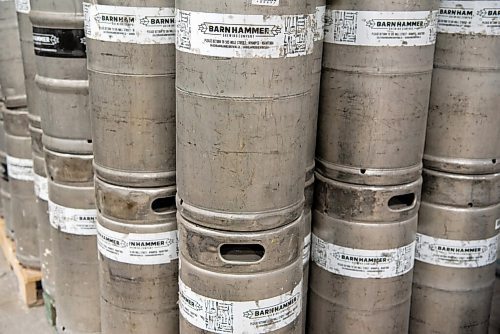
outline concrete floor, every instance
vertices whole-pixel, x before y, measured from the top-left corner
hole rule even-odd
[[[50,327],[45,318],[45,311],[43,306],[29,308],[22,304],[18,294],[17,281],[14,274],[10,269],[2,253],[0,251],[0,334],[53,334],[54,332]]]

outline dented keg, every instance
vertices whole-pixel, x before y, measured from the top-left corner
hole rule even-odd
[[[497,251],[498,231],[500,227],[500,173],[488,175],[465,175],[451,174],[424,169],[423,175],[424,179],[417,237],[411,313],[411,333],[484,333],[488,332],[489,315],[494,286]]]
[[[57,313],[56,326],[58,332],[77,333],[100,333],[100,314],[96,228],[96,221],[95,196],[91,155],[74,155],[57,153],[44,148],[48,183],[49,200],[48,205],[54,251]]]
[[[219,333],[301,333],[302,276],[303,272],[302,253],[303,242],[300,236],[302,218],[282,227],[262,232],[227,232],[209,229],[190,223],[178,214],[180,258],[179,290],[180,332],[185,334],[214,332]]]
[[[38,225],[38,238],[42,277],[42,284],[44,292],[48,294],[51,298],[55,298],[55,263],[52,238],[48,210],[48,187],[45,169],[45,162],[41,145],[42,141],[42,131],[36,128],[30,127],[32,142],[34,190],[36,198],[37,211],[36,212],[36,217]]]
[[[500,30],[498,24],[498,13],[500,9],[500,3],[496,1],[454,1],[442,0],[438,23],[438,30],[427,131],[427,137],[423,164],[428,168],[452,173],[467,174],[484,174],[500,172],[500,145],[496,145],[500,140],[500,115],[498,108],[500,101],[498,90],[500,86]]]
[[[101,322],[102,332],[111,334],[136,333],[179,333],[178,297],[178,243],[175,201],[175,186],[151,188],[129,188],[108,184],[96,177],[96,202],[98,210],[98,240],[101,293]]]
[[[33,175],[33,162],[31,150],[31,141],[30,137],[14,136],[6,132],[5,137],[7,155],[6,159],[9,175],[9,179],[11,198],[11,217],[13,226],[16,233],[15,237],[16,241],[16,257],[22,265],[33,268],[40,268],[40,263],[36,214],[36,200],[34,192]]]
[[[177,72],[177,157],[178,209],[185,218],[202,225],[225,230],[244,231],[270,229],[292,222],[301,215],[303,206],[306,134],[305,128],[310,108],[311,72],[310,61],[313,51],[312,15],[308,15],[306,1],[292,0],[270,7],[263,1],[202,2],[194,0],[180,0],[176,2],[177,14],[176,48]]]
[[[319,100],[322,63],[324,32],[324,25],[326,6],[326,0],[307,0],[307,4],[309,7],[308,12],[313,14],[314,45],[312,57],[310,57],[311,65],[311,101],[308,108],[309,112],[306,121],[306,126],[305,128],[307,141],[306,146],[306,182],[314,174],[317,126],[318,116]]]
[[[84,6],[88,56],[89,86],[91,101],[93,139],[96,143],[94,150],[94,163],[97,175],[102,179],[113,184],[142,187],[173,185],[175,181],[175,27],[174,0],[159,0],[147,1],[147,8],[143,2],[134,0],[123,1],[92,0]],[[132,24],[127,21],[118,22],[114,19],[124,16],[136,20]],[[108,20],[101,19],[105,14]]]
[[[431,80],[436,29],[437,8],[434,0],[414,1],[409,2],[403,0],[376,2],[343,0],[339,1],[328,0],[325,20],[325,38],[318,127],[317,170],[325,177],[351,183],[373,185],[398,185],[419,179],[425,138],[425,131]]]
[[[308,333],[314,334],[341,333],[364,333],[399,334],[408,332],[412,275],[418,207],[420,194],[421,180],[406,184],[394,186],[368,186],[351,184],[330,180],[316,173],[312,229],[311,267],[309,281],[308,322]]]
[[[36,68],[35,61],[32,26],[29,18],[30,6],[30,2],[27,0],[15,0],[16,7],[22,56],[22,60],[24,72],[24,82],[26,90],[27,106],[30,116],[35,124],[40,123],[39,109],[41,104],[38,95],[38,89],[35,83]]]
[[[7,108],[16,108],[26,106],[26,95],[23,76],[23,68],[17,18],[16,17],[16,8],[14,0],[0,1],[0,41],[2,41],[2,45],[0,49],[0,83]]]
[[[41,112],[44,146],[53,151],[80,154],[92,154],[92,142],[90,122],[90,112],[88,106],[88,87],[82,5],[82,0],[40,0],[33,1],[30,16],[33,27],[33,36],[37,75],[35,81],[39,89],[40,106],[36,108]]]

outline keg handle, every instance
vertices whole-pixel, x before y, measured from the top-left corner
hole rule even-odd
[[[175,196],[169,196],[167,197],[157,197],[153,198],[150,204],[150,207],[154,214],[162,215],[160,214],[162,214],[175,212],[176,208],[176,203]]]
[[[248,264],[255,264],[261,262],[265,255],[265,250],[264,246],[260,244],[250,243],[232,243],[230,244],[221,244],[218,248],[219,257],[222,261],[226,263],[247,265]]]
[[[400,212],[414,209],[417,203],[417,197],[416,195],[413,191],[412,193],[408,193],[396,195],[391,197],[388,201],[387,204],[390,211]]]

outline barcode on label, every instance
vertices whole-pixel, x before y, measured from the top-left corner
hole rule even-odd
[[[335,42],[341,42],[356,43],[357,39],[357,22],[358,12],[336,11],[331,14],[333,14],[333,19],[334,25],[333,24],[334,37]]]

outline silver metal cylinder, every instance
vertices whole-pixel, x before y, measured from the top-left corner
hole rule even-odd
[[[5,230],[6,234],[9,238],[14,239],[14,232],[11,215],[10,187],[6,158],[5,136],[5,132],[3,116],[6,108],[3,102],[3,96],[0,89],[0,164],[1,168],[0,169],[1,173],[0,178],[0,199],[2,210],[2,214],[4,219],[5,225]]]
[[[443,1],[440,9],[432,85],[424,160],[426,168],[461,174],[486,174],[500,172],[500,146],[493,144],[500,142],[500,114],[497,109],[500,104],[500,95],[497,90],[500,85],[500,36],[498,32],[498,19],[491,18],[491,14],[500,10],[497,2],[474,1],[460,2]]]
[[[16,256],[20,263],[25,266],[35,268],[40,268],[40,263],[36,214],[36,200],[34,192],[33,175],[33,163],[31,149],[31,141],[30,137],[24,137],[14,136],[7,133],[5,135],[6,142],[7,156],[6,160],[9,173],[9,179],[11,199],[11,217],[14,231],[17,231],[15,236],[16,244]]]
[[[6,163],[5,159],[2,159],[1,162],[2,166],[5,171],[0,179],[0,183],[1,187],[0,194],[3,210],[3,216],[5,223],[5,230],[6,234],[10,239],[14,240],[14,227],[12,222],[11,203],[10,188],[10,184],[8,178]]]
[[[49,208],[49,217],[53,239],[55,259],[56,306],[57,310],[56,328],[59,333],[100,333],[100,314],[97,248],[96,233],[96,223],[95,194],[93,181],[92,156],[84,156],[64,154],[51,151],[45,148],[46,171],[48,176]]]
[[[425,131],[431,80],[435,38],[437,6],[435,0],[409,1],[404,0],[375,2],[344,0],[338,1],[328,0],[325,20],[325,39],[321,85],[316,167],[319,172],[329,178],[351,183],[373,185],[395,185],[411,182],[419,178],[425,138]]]
[[[178,244],[175,203],[175,187],[141,188],[129,188],[108,184],[96,177],[96,202],[98,210],[98,229],[99,271],[101,290],[101,329],[103,333],[152,333],[179,333],[178,297]]]
[[[85,15],[88,55],[89,82],[93,128],[93,139],[96,143],[94,150],[94,164],[97,176],[113,184],[140,187],[175,185],[175,25],[174,0],[155,0],[146,2],[135,0],[122,1],[112,0],[92,0],[85,6]],[[135,23],[110,21],[123,16],[134,19]],[[98,19],[103,15],[107,16],[109,21]]]
[[[39,88],[40,112],[42,123],[44,146],[53,151],[80,154],[92,154],[92,142],[90,120],[90,111],[88,105],[88,87],[82,5],[82,0],[63,0],[57,1],[41,0],[32,2],[30,17],[33,27],[33,36],[37,75],[35,81]]]
[[[349,184],[327,179],[316,173],[315,200],[313,209],[311,263],[309,282],[308,318],[308,333],[314,334],[341,333],[390,333],[399,334],[408,332],[412,275],[418,207],[420,194],[421,180],[399,186],[369,186]]]
[[[43,150],[40,150],[40,145],[42,141],[42,130],[30,127],[32,141],[34,189],[36,200],[37,209],[36,213],[36,217],[38,225],[38,239],[42,278],[42,284],[44,292],[48,294],[51,298],[55,298],[55,291],[56,287],[55,280],[55,264],[52,235],[51,234],[51,227],[49,219],[48,206],[48,187],[45,169],[45,162],[43,154]]]
[[[493,334],[495,333],[499,333],[500,331],[500,280],[497,274],[497,279],[495,285],[495,290],[492,302],[490,321],[489,333]]]
[[[4,220],[6,232],[8,236],[8,227],[6,221],[4,208],[1,194],[4,184],[2,180],[5,176],[7,178],[6,162],[5,149],[5,141],[3,116],[5,107],[3,100],[3,97],[1,93],[1,86],[0,89],[0,213]]]
[[[314,188],[314,173],[312,177],[307,180],[304,191],[305,199],[302,227],[301,228],[301,236],[303,239],[303,246],[302,255],[303,267],[302,306],[302,332],[303,334],[307,333],[306,326],[307,302],[308,296],[309,272],[310,262],[311,240],[312,209]]]
[[[4,127],[5,133],[15,136],[22,137],[30,137],[29,126],[28,110],[25,108],[14,109],[10,109],[4,108],[2,111],[3,115]]]
[[[500,225],[500,173],[488,175],[465,175],[451,174],[424,169],[423,176],[422,204],[420,209],[413,285],[410,333],[487,333],[489,324],[489,315],[495,279],[495,263],[497,256],[498,229]]]
[[[36,68],[35,61],[35,57],[33,39],[33,29],[29,18],[30,6],[30,1],[16,1],[16,7],[21,47],[23,67],[24,71],[24,84],[26,89],[27,107],[31,117],[35,123],[40,123],[39,110],[41,106],[38,88],[35,83]]]
[[[0,200],[2,208],[2,212],[5,224],[5,231],[7,236],[13,240],[14,238],[14,232],[11,215],[11,207],[10,186],[6,158],[5,134],[4,121],[4,114],[6,109],[4,103],[4,99],[0,88],[0,163],[1,167],[0,184]]]
[[[312,17],[308,15],[305,1],[291,0],[277,6],[264,6],[261,1],[239,0],[230,2],[202,2],[194,0],[181,0],[176,2],[177,12],[177,82],[177,156],[178,210],[189,220],[208,227],[226,230],[244,231],[269,229],[295,221],[302,214],[305,161],[305,122],[310,110],[310,59],[313,51]]]
[[[216,332],[241,333],[302,333],[301,301],[303,265],[302,260],[301,218],[292,223],[275,229],[262,232],[226,232],[209,229],[190,223],[178,214],[180,258],[179,290],[180,332],[184,334]]]
[[[308,13],[312,13],[313,17],[314,44],[312,57],[310,57],[311,75],[311,89],[310,93],[311,101],[308,109],[309,113],[306,119],[306,126],[305,128],[307,141],[306,144],[306,183],[308,179],[308,176],[314,174],[315,162],[315,157],[316,141],[318,114],[321,75],[322,69],[322,63],[324,35],[324,28],[326,5],[326,0],[307,0],[308,9]]]
[[[5,98],[5,103],[8,108],[16,108],[26,106],[26,95],[24,83],[21,50],[19,39],[18,22],[17,23],[15,4],[14,0],[0,1],[0,39],[2,42],[2,46],[0,50],[0,83],[3,94]]]

